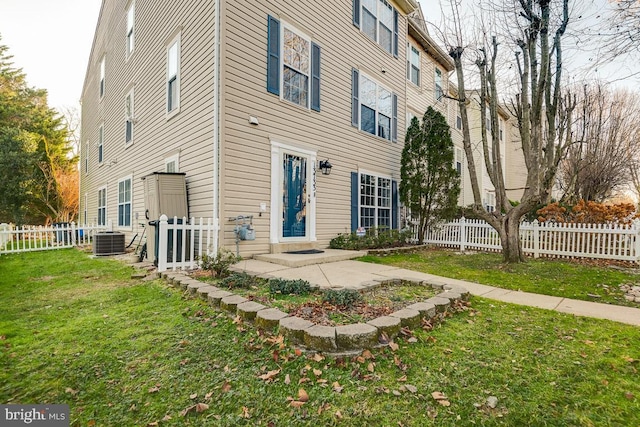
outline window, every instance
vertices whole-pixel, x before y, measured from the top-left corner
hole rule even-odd
[[[126,49],[126,58],[130,57],[134,50],[134,27],[135,7],[135,3],[132,3],[127,11]]]
[[[318,45],[310,41],[310,38],[270,15],[268,21],[267,91],[280,96],[286,100],[306,108],[310,108],[316,111],[320,111],[320,61],[321,51]]]
[[[398,12],[385,0],[353,0],[353,23],[357,27],[365,34],[374,41],[378,43],[383,49],[397,57],[398,55]]]
[[[458,115],[456,118],[456,128],[459,130],[463,129],[462,128],[462,118]]]
[[[106,56],[103,56],[100,62],[100,72],[99,91],[99,95],[100,99],[102,99],[105,93],[105,84],[106,62]]]
[[[106,225],[106,188],[104,187],[98,190],[98,208],[97,217],[98,225],[102,226]]]
[[[417,86],[420,86],[420,51],[416,47],[409,43],[407,45],[407,79]]]
[[[487,191],[486,193],[485,191],[485,207],[488,213],[489,212],[494,212],[495,210],[495,193]]]
[[[397,141],[397,95],[392,92],[357,70],[352,70],[352,124],[361,130],[388,140]]]
[[[414,118],[418,118],[418,116],[412,112],[411,111],[407,111],[407,120],[406,127],[407,129],[410,127],[412,119]]]
[[[131,227],[131,202],[132,198],[131,185],[131,177],[122,180],[118,182],[118,227]]]
[[[98,133],[98,140],[97,144],[98,154],[98,161],[101,165],[104,159],[104,126],[103,124],[99,126]]]
[[[441,101],[443,97],[444,93],[443,94],[442,74],[441,70],[437,67],[435,70],[435,96],[436,100]]]
[[[132,89],[127,95],[125,99],[125,144],[129,144],[133,142],[134,122],[134,90]]]
[[[165,159],[165,172],[172,173],[179,172],[179,155],[177,154],[172,156]]]
[[[364,228],[379,227],[391,228],[391,179],[372,175],[360,174],[360,217],[359,226]]]
[[[83,225],[87,225],[88,223],[88,212],[87,208],[88,204],[88,195],[89,194],[85,193],[84,198],[84,206],[83,215],[84,221]]]
[[[85,174],[88,174],[89,170],[89,144],[87,141],[84,146],[84,166]]]
[[[459,176],[462,177],[462,173],[463,169],[462,164],[463,166],[463,150],[460,148],[455,147],[455,168],[458,173]]]
[[[180,66],[179,62],[180,50],[180,38],[179,36],[172,41],[167,49],[167,112],[171,113],[179,111],[180,101]]]

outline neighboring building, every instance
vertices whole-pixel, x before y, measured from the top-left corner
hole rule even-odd
[[[418,8],[415,0],[355,0],[351,2],[235,1],[103,0],[82,94],[82,135],[81,210],[90,222],[113,222],[114,229],[133,235],[145,221],[143,177],[158,171],[184,172],[187,180],[189,216],[220,218],[222,246],[234,247],[233,216],[252,215],[257,239],[240,243],[242,255],[324,246],[339,233],[361,227],[398,227],[398,204],[397,189],[406,116],[407,82],[406,76],[407,16]],[[323,175],[318,164],[326,159],[333,165],[330,175]]]

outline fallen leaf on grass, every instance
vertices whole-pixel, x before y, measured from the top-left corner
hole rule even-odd
[[[250,417],[250,415],[248,407],[244,406],[242,408],[242,413],[241,417],[247,419],[251,418]]]
[[[213,394],[213,392],[208,392],[210,393],[206,393],[204,398],[206,399],[204,400],[210,400]]]
[[[192,394],[189,396],[192,400],[197,398],[199,396],[197,395],[199,394],[196,393]]]
[[[315,369],[314,367],[313,372],[316,377],[318,377],[322,375],[322,371],[318,369]]]
[[[412,393],[417,393],[417,387],[413,385],[407,384],[404,385],[405,389]]]
[[[69,387],[68,386],[65,390],[65,393],[73,395],[75,395],[79,392],[78,391],[73,389]]]
[[[173,418],[169,415],[165,415],[162,420],[163,421],[169,421]]]
[[[273,381],[274,377],[278,374],[279,374],[281,370],[279,369],[275,370],[269,371],[265,374],[263,374],[258,377],[259,378],[268,382]]]
[[[209,405],[204,403],[198,403],[195,405],[195,409],[196,413],[201,413],[209,409]]]
[[[307,392],[304,389],[300,388],[299,391],[298,396],[298,400],[303,402],[307,402],[309,400],[309,396]]]
[[[367,367],[367,369],[368,371],[373,373],[375,370],[375,362],[370,362]]]
[[[284,383],[288,385],[288,383],[289,385],[291,381],[290,379],[290,375],[288,374],[286,374],[285,378]]]
[[[160,424],[156,421],[154,422],[149,423],[148,422],[147,427],[158,427],[159,425]]]
[[[629,400],[633,400],[635,396],[634,395],[634,394],[630,392],[626,392],[625,394],[625,398]]]
[[[409,343],[417,343],[418,341],[418,339],[414,337],[410,337],[407,341]]]
[[[148,393],[155,393],[159,391],[159,386],[155,386],[153,387],[152,387],[148,389]]]
[[[341,393],[343,389],[343,387],[337,381],[332,384],[333,390],[334,391],[338,393]]]
[[[441,405],[446,407],[450,406],[450,402],[448,401],[446,396],[441,392],[437,391],[436,391],[431,394],[434,400],[435,400]]]
[[[226,393],[230,391],[231,389],[231,385],[226,379],[221,387],[221,391],[224,393]]]
[[[340,419],[344,418],[343,417],[340,411],[339,410],[335,412],[335,414],[336,418]]]
[[[399,345],[397,343],[393,342],[389,342],[388,347],[393,351],[397,351],[399,349]]]

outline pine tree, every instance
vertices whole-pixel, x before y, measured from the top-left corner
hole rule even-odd
[[[454,155],[453,144],[449,127],[444,116],[430,106],[423,116],[422,123],[414,117],[406,133],[405,144],[402,154],[400,193],[400,199],[410,211],[412,217],[418,219],[418,239],[421,244],[427,231],[440,221],[451,219],[456,214],[457,202],[460,191],[460,177],[453,165]]]

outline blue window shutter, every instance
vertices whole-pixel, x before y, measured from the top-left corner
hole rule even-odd
[[[279,95],[280,89],[280,42],[279,38],[280,34],[280,25],[279,20],[269,15],[268,17],[267,64],[267,91],[276,95]]]
[[[320,47],[316,44],[312,43],[311,73],[311,109],[316,111],[320,111],[320,65],[321,51]]]
[[[358,210],[358,201],[359,197],[358,190],[358,172],[351,172],[351,231],[355,231],[359,225]]]
[[[352,126],[359,127],[359,73],[357,69],[352,69]]]
[[[394,7],[394,23],[393,44],[393,54],[397,59],[399,52],[399,21],[398,23],[399,17],[398,12]]]
[[[360,28],[360,1],[358,0],[353,0],[353,23],[356,27]]]
[[[398,98],[395,92],[392,96],[392,128],[391,133],[392,131],[392,140],[393,142],[397,142],[398,138],[398,111],[397,113],[398,105]]]
[[[392,225],[392,229],[398,229],[399,227],[398,221],[399,217],[398,212],[399,214],[398,197],[398,183],[396,180],[392,180]]]

